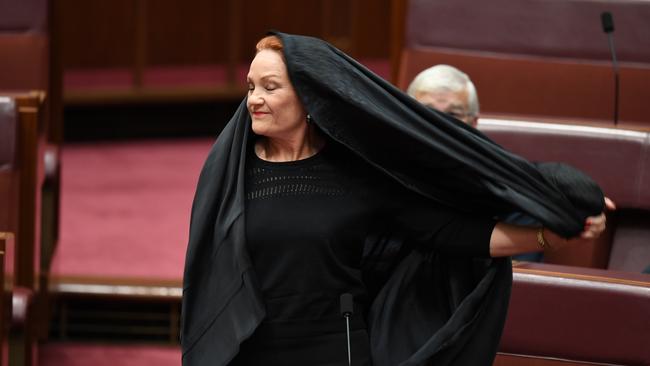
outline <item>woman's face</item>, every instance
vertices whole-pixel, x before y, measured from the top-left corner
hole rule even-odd
[[[286,66],[279,52],[272,50],[262,50],[256,55],[251,64],[247,78],[248,88],[247,106],[252,119],[252,129],[256,134],[274,138],[290,138],[296,134],[304,134],[307,128],[305,121],[306,113],[289,79]]]

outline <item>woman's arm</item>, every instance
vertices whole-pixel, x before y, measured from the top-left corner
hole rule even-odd
[[[513,225],[500,222],[495,225],[490,240],[490,257],[501,257],[533,252],[538,252],[546,249],[539,243],[538,233],[540,229]],[[576,244],[585,240],[596,238],[605,230],[606,224],[606,217],[604,213],[599,214],[601,215],[586,218],[585,227],[579,237],[568,239],[563,238],[547,229],[542,229],[543,240],[548,247],[555,249],[570,244]],[[605,197],[605,202],[607,209],[614,210],[616,205],[609,198]]]

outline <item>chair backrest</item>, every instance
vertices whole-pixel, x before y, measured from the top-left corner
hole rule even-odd
[[[0,0],[0,6],[3,10],[0,13],[0,32],[23,32],[27,31],[36,32],[45,32],[47,25],[48,0]]]
[[[0,123],[9,128],[15,125],[13,161],[5,164],[4,178],[0,178],[0,189],[8,195],[2,205],[6,211],[5,218],[0,221],[0,231],[9,231],[14,233],[16,238],[15,259],[15,284],[31,289],[38,286],[36,282],[40,268],[39,220],[41,203],[41,188],[44,178],[43,165],[40,161],[44,138],[43,119],[44,93],[37,92],[10,94],[0,93]],[[10,151],[3,147],[2,151],[7,151],[7,155],[11,155]],[[8,137],[12,133],[8,131]]]
[[[15,208],[17,204],[16,189],[18,185],[16,142],[18,136],[17,125],[17,111],[15,102],[12,98],[0,96],[0,286],[1,290],[0,297],[0,366],[8,365],[8,340],[9,330],[12,323],[12,299],[13,283],[15,278],[14,267],[14,230],[16,226]]]
[[[469,0],[401,0],[406,1],[404,34],[395,37],[402,45],[399,57],[397,85],[404,90],[417,73],[433,65],[443,63],[455,66],[467,73],[476,85],[483,114],[495,115],[543,116],[611,121],[613,116],[614,82],[607,37],[602,30],[600,22],[601,12],[608,11],[613,14],[615,25],[615,44],[620,67],[620,121],[624,124],[650,126],[650,70],[650,38],[646,21],[650,16],[650,2],[640,0],[624,1],[577,0],[555,1],[533,0],[512,1],[504,0],[478,2]]]
[[[505,148],[532,161],[558,161],[572,165],[588,174],[602,187],[605,194],[616,202],[618,210],[610,215],[611,232],[591,244],[574,247],[565,247],[561,250],[546,254],[545,259],[553,263],[566,264],[642,272],[650,263],[650,173],[650,132],[578,125],[560,124],[510,120],[480,119],[478,128]]]
[[[36,33],[0,33],[0,49],[5,50],[0,58],[0,90],[25,90],[36,89],[47,90],[48,86],[48,43],[45,35]]]
[[[479,119],[479,129],[496,142],[513,152],[523,156],[532,161],[560,161],[579,168],[597,181],[608,197],[612,198],[620,207],[650,210],[650,176],[646,171],[650,166],[650,132],[576,125],[513,120]]]
[[[39,216],[39,247],[45,248],[42,262],[43,268],[42,273],[47,273],[51,258],[55,250],[58,239],[58,226],[60,174],[59,150],[63,139],[61,71],[60,66],[61,52],[60,33],[52,32],[59,18],[55,16],[60,10],[61,2],[51,2],[47,0],[0,0],[0,48],[3,52],[0,61],[0,91],[7,92],[21,93],[26,90],[37,90],[47,95],[44,104],[37,106],[40,132],[44,137],[36,151],[34,157],[38,163],[38,174],[45,172],[45,179],[39,179],[36,186],[39,209],[35,214]],[[23,234],[17,233],[17,243],[21,242]],[[35,182],[30,176],[26,181]]]
[[[521,263],[514,268],[513,285],[508,316],[500,346],[500,352],[532,357],[536,360],[513,357],[513,363],[495,362],[499,366],[529,364],[542,365],[580,365],[585,364],[650,365],[650,348],[647,343],[650,338],[650,275],[532,263]],[[573,361],[566,363],[552,363],[563,360]]]
[[[48,2],[44,0],[0,0],[0,49],[3,50],[0,60],[0,90],[48,90],[49,55],[47,19],[48,9]]]

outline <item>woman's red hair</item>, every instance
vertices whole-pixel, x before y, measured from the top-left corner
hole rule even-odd
[[[256,53],[259,53],[260,51],[270,49],[282,53],[283,45],[279,37],[274,35],[270,35],[263,38],[259,40],[256,46]]]

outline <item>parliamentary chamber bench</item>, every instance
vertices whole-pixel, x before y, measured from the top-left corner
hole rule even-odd
[[[449,64],[465,71],[476,84],[481,109],[478,128],[504,147],[532,161],[558,161],[571,164],[591,175],[603,188],[605,194],[614,200],[620,209],[610,215],[610,230],[598,241],[586,246],[544,255],[550,263],[641,272],[650,264],[649,233],[650,160],[647,135],[650,129],[650,35],[647,25],[650,14],[650,2],[642,1],[536,0],[481,2],[462,0],[393,0],[393,10],[391,60],[394,66],[393,82],[403,90],[420,71],[436,64]],[[607,11],[614,16],[616,42],[620,71],[620,100],[618,122],[614,123],[614,81],[607,39],[600,24],[600,14]]]
[[[545,254],[545,260],[549,263],[634,272],[643,272],[650,264],[650,132],[577,125],[510,120],[482,119],[479,123],[479,129],[496,142],[507,149],[532,161],[558,161],[574,166],[592,177],[601,187],[604,193],[616,203],[618,209],[608,213],[608,229],[599,239],[584,245],[570,246]]]
[[[608,213],[608,229],[600,238],[583,244],[548,250],[544,254],[544,263],[514,263],[514,281],[509,313],[496,365],[577,365],[599,364],[618,365],[649,365],[650,358],[650,273],[642,273],[650,268],[650,132],[566,124],[546,123],[516,120],[482,119],[478,128],[502,146],[532,161],[560,161],[576,167],[590,175],[603,189],[604,193],[617,204],[617,210]]]
[[[449,64],[467,73],[477,88],[482,115],[551,118],[557,118],[562,122],[612,124],[614,113],[614,77],[607,35],[603,31],[601,24],[601,13],[606,11],[612,14],[615,26],[614,37],[620,75],[619,127],[650,127],[650,34],[647,21],[650,17],[650,2],[641,0],[620,1],[608,0],[535,0],[478,2],[469,0],[394,0],[391,57],[393,68],[393,82],[403,90],[420,71],[437,64]]]
[[[508,318],[494,365],[568,366],[579,365],[650,365],[650,274],[643,273],[650,265],[650,36],[647,21],[650,17],[650,2],[638,0],[624,1],[566,0],[562,1],[536,0],[478,2],[467,0],[393,0],[391,59],[393,66],[392,82],[403,90],[420,71],[437,64],[449,64],[467,73],[476,85],[481,108],[478,129],[503,147],[532,161],[560,161],[576,167],[593,177],[617,206],[617,210],[608,213],[608,230],[599,238],[583,244],[545,251],[543,263],[514,262],[513,286]],[[607,36],[601,26],[601,14],[607,11],[613,15],[615,27],[614,36],[620,71],[618,118],[614,123],[614,76]]]

